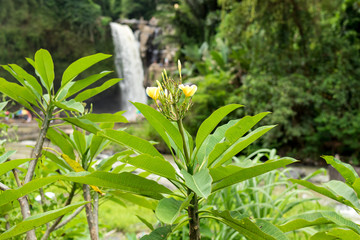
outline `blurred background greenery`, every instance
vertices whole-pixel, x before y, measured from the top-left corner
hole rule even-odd
[[[1,0],[0,5],[0,64],[16,63],[22,66],[27,66],[24,56],[31,57],[38,48],[48,49],[52,53],[57,71],[62,71],[70,63],[76,59],[96,52],[113,53],[113,46],[109,23],[118,19],[131,18],[150,20],[154,15],[159,21],[159,26],[165,31],[156,40],[164,47],[168,45],[175,46],[177,50],[176,57],[182,60],[187,81],[198,85],[199,89],[193,100],[195,105],[187,120],[190,132],[194,133],[203,119],[219,107],[228,103],[239,103],[246,106],[231,116],[233,118],[265,111],[273,112],[265,121],[272,124],[278,124],[277,128],[265,136],[259,146],[276,147],[281,155],[290,155],[314,164],[318,161],[321,154],[339,154],[354,163],[358,163],[360,136],[360,60],[359,56],[360,42],[360,0],[354,0],[188,0],[17,0]],[[115,69],[111,59],[90,70],[97,73],[101,69]],[[104,95],[117,95],[118,89],[112,88]],[[1,70],[0,76],[11,79],[5,72]],[[58,81],[61,74],[57,74]]]

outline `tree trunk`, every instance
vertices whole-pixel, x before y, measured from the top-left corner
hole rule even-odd
[[[197,196],[195,193],[193,198],[194,199],[192,199],[189,207],[188,208],[188,215],[190,219],[189,222],[189,232],[190,240],[199,240],[201,239],[200,230],[200,224],[198,212],[198,201]]]
[[[85,207],[87,220],[89,229],[90,235],[91,240],[97,240],[99,239],[98,235],[98,231],[96,225],[96,221],[95,221],[92,209],[91,200],[90,189],[89,185],[84,184],[83,187],[84,200],[90,202],[85,205]]]

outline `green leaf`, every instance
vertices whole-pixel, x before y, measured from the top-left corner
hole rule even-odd
[[[8,67],[14,64],[10,64],[9,66],[6,65],[2,65],[3,68],[10,73],[13,77],[17,79],[19,83],[21,83],[22,86],[29,91],[30,94],[33,95],[34,98],[40,101],[41,101],[41,97],[40,92],[43,93],[42,92],[42,88],[41,91],[39,92],[38,92],[26,81],[25,80],[23,76],[21,76],[17,73],[10,67]],[[37,82],[37,81],[34,77],[30,75],[33,79],[34,78],[36,83],[41,87]]]
[[[0,156],[0,163],[5,162],[9,157],[15,153],[16,153],[16,150],[12,150],[10,151],[9,151]]]
[[[231,165],[225,167],[221,167],[210,169],[210,173],[216,180],[213,185],[212,192],[213,192],[240,182],[260,175],[278,168],[283,167],[289,164],[296,162],[296,160],[289,158],[282,158],[280,159],[272,160],[268,160],[267,162],[246,168],[239,168],[231,169],[235,167]]]
[[[319,212],[315,212],[312,211],[308,212],[296,215],[289,218],[288,218],[286,222],[279,226],[277,227],[284,232],[288,232],[300,229],[311,226],[326,224],[332,223],[333,222],[326,218]]]
[[[61,102],[65,100],[66,99],[66,95],[69,93],[69,89],[75,84],[75,82],[71,82],[69,83],[65,86],[57,91],[55,97],[55,101]]]
[[[156,229],[149,234],[142,237],[140,240],[166,240],[172,231],[171,228],[171,226],[163,226],[165,227],[160,227]]]
[[[276,238],[268,234],[263,232],[261,228],[260,228],[246,216],[244,215],[240,216],[240,219],[236,219],[231,216],[229,211],[225,211],[221,212],[217,211],[211,211],[212,214],[216,217],[222,222],[235,230],[249,239],[264,240],[277,240]]]
[[[359,178],[358,174],[356,172],[353,167],[349,164],[344,163],[337,159],[332,156],[322,156],[322,158],[324,158],[328,164],[330,164],[343,176],[346,182],[347,183],[351,185],[355,182],[356,178]]]
[[[4,205],[40,188],[58,180],[65,180],[85,184],[101,187],[116,189],[137,194],[159,200],[163,198],[162,193],[167,194],[173,194],[170,190],[154,181],[143,178],[131,173],[123,172],[118,174],[98,171],[91,173],[85,171],[76,173],[72,172],[65,175],[55,175],[43,178],[35,179],[19,188],[4,191],[0,195],[0,206]]]
[[[64,72],[62,77],[61,86],[62,87],[64,86],[82,72],[90,67],[95,64],[101,61],[110,57],[112,56],[110,55],[101,53],[97,53],[97,54],[92,55],[81,58],[70,64]]]
[[[215,164],[215,167],[221,166],[224,163],[230,159],[248,146],[270,130],[276,125],[260,127],[246,135],[247,136],[238,139],[237,131],[233,131],[234,126],[228,129],[226,133],[226,141],[217,144],[214,149],[209,155],[208,166]]]
[[[311,236],[310,240],[339,240],[339,238],[332,236],[326,234],[326,232],[317,232],[317,233]]]
[[[28,63],[35,69],[35,63],[33,59],[29,58],[25,57],[27,58],[25,58]]]
[[[84,107],[82,103],[80,102],[78,102],[73,99],[72,99],[68,101],[56,102],[54,104],[61,109],[67,110],[70,111],[74,111],[82,113],[84,112]]]
[[[69,171],[73,171],[71,167],[61,158],[60,158],[56,155],[50,152],[44,151],[43,150],[43,155],[45,156],[60,167],[67,169]]]
[[[326,188],[321,186],[317,186],[312,183],[305,180],[293,179],[289,179],[292,183],[301,185],[314,191],[328,197],[337,201],[340,201],[338,197],[332,192]]]
[[[150,197],[155,199],[159,199],[163,198],[161,193],[169,194],[173,193],[170,190],[154,181],[143,178],[131,173],[124,172],[117,174],[114,173],[102,172],[97,171],[90,174],[88,172],[70,173],[63,177],[64,179],[85,184],[102,187],[117,189],[141,195]]]
[[[20,159],[12,160],[8,162],[2,163],[0,165],[0,176],[13,169],[22,164],[31,160],[33,159],[31,158],[27,159]]]
[[[204,168],[197,172],[193,175],[187,172],[183,169],[182,168],[181,172],[185,180],[185,183],[187,187],[194,191],[197,195],[206,199],[211,193],[211,189],[212,179],[209,172],[208,168]]]
[[[0,92],[1,92],[11,98],[25,107],[33,111],[33,109],[29,103],[28,102],[38,107],[38,103],[37,103],[35,98],[29,90],[15,83],[13,83],[9,82],[2,78],[0,78],[0,87],[1,85]]]
[[[91,140],[90,147],[90,153],[91,159],[92,159],[101,152],[103,148],[109,141],[108,141],[103,138],[96,135],[94,135]]]
[[[52,143],[57,146],[62,150],[62,152],[69,156],[71,159],[75,159],[75,155],[74,153],[72,144],[69,142],[67,138],[52,128],[49,128],[47,133],[47,137],[51,140]]]
[[[1,102],[0,105],[0,111],[2,111],[5,107],[7,105],[8,101],[4,102]]]
[[[94,113],[87,114],[79,118],[80,119],[85,119],[89,120],[93,122],[100,122],[98,123],[108,122],[112,123],[119,122],[126,123],[129,121],[123,116],[121,115],[126,111],[122,111],[112,114],[92,114]]]
[[[49,94],[51,93],[51,89],[53,88],[53,82],[55,77],[54,70],[54,66],[52,58],[50,54],[47,50],[43,49],[39,49],[35,54],[35,66],[36,72],[42,80],[43,84],[44,82],[44,87],[47,89]]]
[[[123,146],[125,146],[141,154],[141,153],[148,154],[155,157],[156,156],[163,158],[162,154],[160,154],[152,144],[147,141],[137,137],[131,135],[123,131],[120,131],[108,129],[102,131],[97,134]]]
[[[223,118],[231,112],[240,107],[242,107],[242,105],[236,104],[231,104],[226,106],[225,106],[218,109],[214,112],[201,124],[197,133],[195,143],[196,141],[196,147],[199,149],[206,138],[214,129],[219,123]]]
[[[360,200],[360,178],[357,178],[354,182],[352,186],[352,187],[357,194],[357,195]],[[1,158],[0,161],[1,163]]]
[[[148,154],[142,154],[135,157],[129,157],[124,159],[123,161],[136,167],[144,170],[158,175],[162,177],[176,181],[178,181],[176,177],[176,172],[173,166],[166,160],[162,157],[161,158],[156,156],[154,157]]]
[[[102,160],[101,161],[100,163],[96,165],[97,170],[100,171],[110,171],[110,168],[111,170],[113,164],[118,161],[121,157],[126,157],[127,155],[131,155],[132,151],[123,151],[125,152],[120,152],[115,154],[112,156]]]
[[[83,119],[72,117],[68,118],[63,118],[63,120],[70,123],[71,124],[81,128],[91,133],[96,134],[97,134],[97,132],[101,130],[99,126],[98,126],[94,123],[92,121],[85,119]]]
[[[172,224],[176,220],[180,213],[182,202],[174,199],[175,198],[164,198],[159,201],[159,202],[155,211],[155,213],[158,219],[163,222],[167,224]]]
[[[82,102],[90,98],[107,89],[117,83],[123,79],[116,78],[106,81],[105,83],[98,87],[90,89],[88,89],[78,94],[75,98],[76,101],[81,102]]]
[[[358,234],[360,233],[360,227],[352,221],[347,219],[343,217],[339,214],[333,211],[311,211],[304,213],[293,216],[285,223],[278,227],[284,232],[288,232],[311,226],[333,223],[339,226],[350,228]]]
[[[232,120],[228,122],[228,123],[216,128],[216,129],[213,134],[209,135],[208,136],[203,143],[198,151],[195,151],[194,154],[196,154],[196,159],[197,157],[198,161],[202,162],[202,160],[206,158],[214,148],[216,144],[217,144],[223,140],[225,136],[225,132],[231,127],[239,121],[237,120]]]
[[[74,142],[79,153],[82,155],[85,153],[86,149],[86,142],[85,135],[81,132],[77,130],[74,130],[71,136],[73,141]]]
[[[75,94],[89,86],[98,80],[107,75],[112,72],[110,71],[104,71],[99,74],[95,74],[88,77],[84,79],[75,81],[76,82],[72,82],[73,84],[69,89],[67,93],[65,98],[67,98]],[[69,85],[68,83],[67,85]]]
[[[51,176],[51,177],[36,179],[33,180],[19,188],[15,189],[7,190],[1,193],[0,196],[0,206],[4,205],[17,199],[28,194],[29,193],[34,191],[44,186],[54,182],[58,180],[60,178],[57,176]]]
[[[271,223],[266,221],[262,219],[256,219],[256,225],[265,233],[273,237],[277,240],[288,240],[287,236],[278,228]]]
[[[65,207],[43,213],[29,217],[23,221],[14,226],[2,234],[0,236],[0,240],[5,239],[6,239],[19,235],[35,228],[51,221],[59,217],[64,215],[69,212],[87,203],[88,202],[80,202],[78,203],[69,205]]]
[[[342,200],[341,202],[354,208],[355,208],[360,211],[360,205],[359,200],[353,188],[350,187],[342,181],[333,180],[323,184],[325,186]]]
[[[114,191],[110,193],[112,194],[112,195],[123,200],[127,201],[145,208],[147,208],[155,211],[158,201],[153,199],[151,199],[141,196],[136,195],[131,193],[119,191]]]
[[[19,66],[15,64],[9,64],[9,65],[16,74],[20,77],[26,80],[28,84],[32,87],[33,90],[35,90],[34,94],[42,96],[43,93],[42,88],[38,81],[35,77],[28,73],[22,68]]]
[[[171,148],[171,144],[169,140],[169,136],[180,150],[183,148],[183,144],[181,135],[178,129],[167,119],[159,112],[151,107],[145,104],[135,102],[131,103],[141,112],[148,121],[153,128],[155,129],[165,142],[169,148],[170,150]]]
[[[310,240],[323,240],[334,239],[351,240],[360,239],[360,235],[355,232],[352,230],[340,228],[332,228],[332,229],[325,230],[327,231],[317,233],[312,236],[311,236]]]
[[[137,215],[135,216],[143,223],[152,231],[154,231],[154,228],[151,223],[150,223],[145,219]]]

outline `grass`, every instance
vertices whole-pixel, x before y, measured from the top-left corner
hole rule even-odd
[[[109,231],[115,229],[126,233],[149,232],[149,229],[135,216],[138,215],[146,220],[151,223],[156,223],[156,219],[154,213],[149,209],[138,206],[137,205],[129,204],[125,207],[121,205],[110,200],[111,201],[107,201],[100,205],[99,212],[99,224],[101,228],[105,228]]]

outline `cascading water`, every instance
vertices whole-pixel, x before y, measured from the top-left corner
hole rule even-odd
[[[146,103],[147,99],[144,87],[144,73],[141,59],[140,57],[139,44],[136,40],[132,31],[129,26],[116,23],[110,23],[115,50],[115,65],[118,76],[123,79],[120,83],[120,102],[121,110],[126,110],[127,112],[123,115],[130,121],[136,121],[136,108],[128,101]]]

